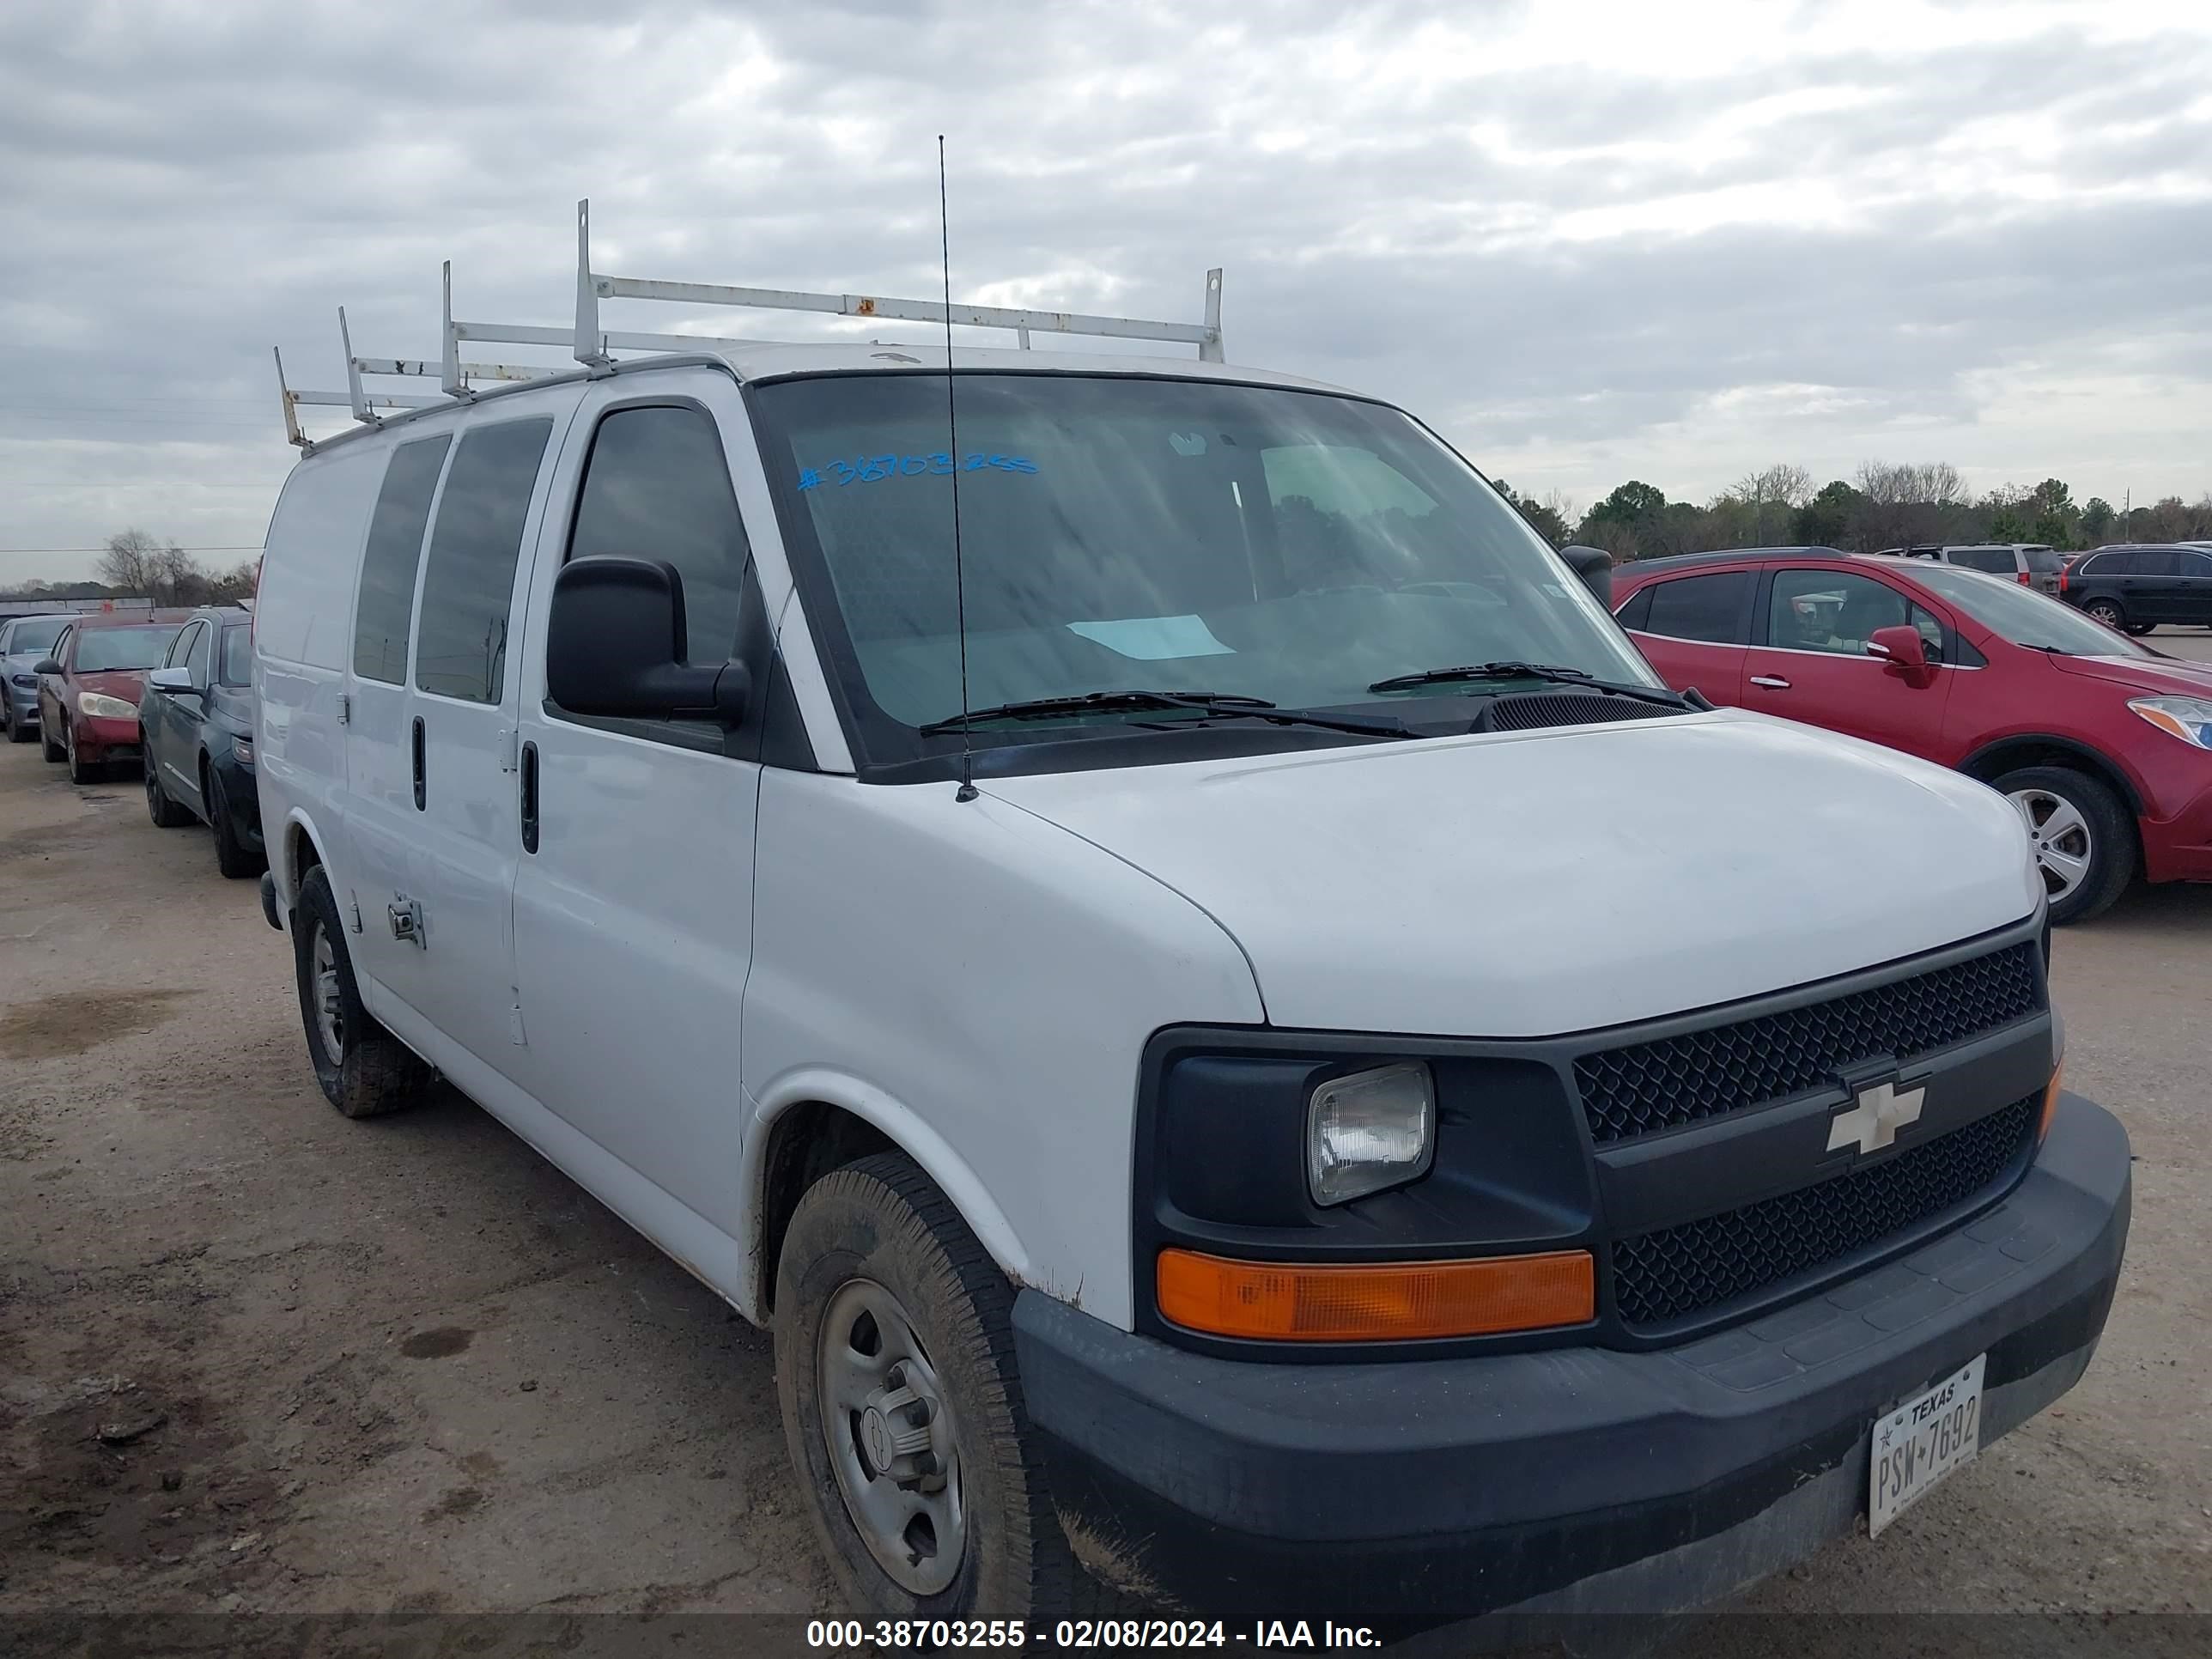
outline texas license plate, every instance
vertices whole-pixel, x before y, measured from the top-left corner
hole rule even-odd
[[[1874,1537],[1958,1468],[1972,1462],[1978,1451],[1980,1400],[1986,1355],[1983,1354],[1874,1425],[1868,1529]]]

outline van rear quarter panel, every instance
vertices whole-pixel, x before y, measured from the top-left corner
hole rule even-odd
[[[1131,1326],[1130,1200],[1134,1112],[1141,1049],[1152,1031],[1179,1020],[1259,1024],[1266,1016],[1249,969],[1236,943],[1196,906],[1117,858],[989,794],[960,804],[950,782],[886,787],[830,775],[769,769],[763,775],[758,823],[754,964],[745,993],[739,1067],[758,1115],[746,1142],[754,1192],[767,1127],[777,1114],[805,1100],[828,1100],[874,1123],[925,1168],[1010,1274],[1127,1329]]]
[[[303,458],[287,479],[267,533],[254,626],[258,738],[258,786],[276,880],[287,908],[297,898],[288,843],[295,826],[303,826],[325,855],[331,856],[346,771],[339,704],[349,662],[356,578],[389,445],[358,441],[333,454]]]

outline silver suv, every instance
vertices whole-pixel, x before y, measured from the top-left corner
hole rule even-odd
[[[2058,592],[2058,577],[2065,559],[2050,545],[2039,544],[1970,544],[1917,545],[1881,550],[1884,556],[1929,559],[2015,579],[2019,583],[2056,596]]]

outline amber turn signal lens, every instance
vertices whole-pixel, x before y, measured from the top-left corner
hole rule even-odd
[[[2053,1119],[2061,1089],[2063,1060],[2056,1068],[2045,1092],[2037,1132],[2038,1144],[2046,1138]]]
[[[1366,1265],[1305,1265],[1241,1261],[1170,1248],[1159,1254],[1156,1276],[1158,1305],[1164,1319],[1192,1331],[1231,1337],[1296,1341],[1361,1341],[1468,1336],[1583,1323],[1595,1317],[1594,1261],[1584,1250],[1454,1261]]]

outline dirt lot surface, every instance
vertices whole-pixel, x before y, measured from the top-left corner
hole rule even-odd
[[[342,1121],[317,1093],[303,1047],[288,944],[261,921],[253,884],[218,876],[206,832],[151,828],[135,775],[80,790],[28,745],[0,749],[0,1619],[58,1611],[832,1611],[827,1579],[787,1474],[767,1340],[485,1115],[450,1093],[392,1119]],[[2212,1201],[2205,1120],[2212,1088],[2212,887],[2135,892],[2106,919],[2059,935],[2055,981],[2070,1042],[2067,1082],[2121,1115],[2138,1153],[2130,1267],[2100,1353],[2076,1392],[1995,1448],[1876,1543],[1845,1542],[1745,1600],[1757,1612],[2212,1610]]]

